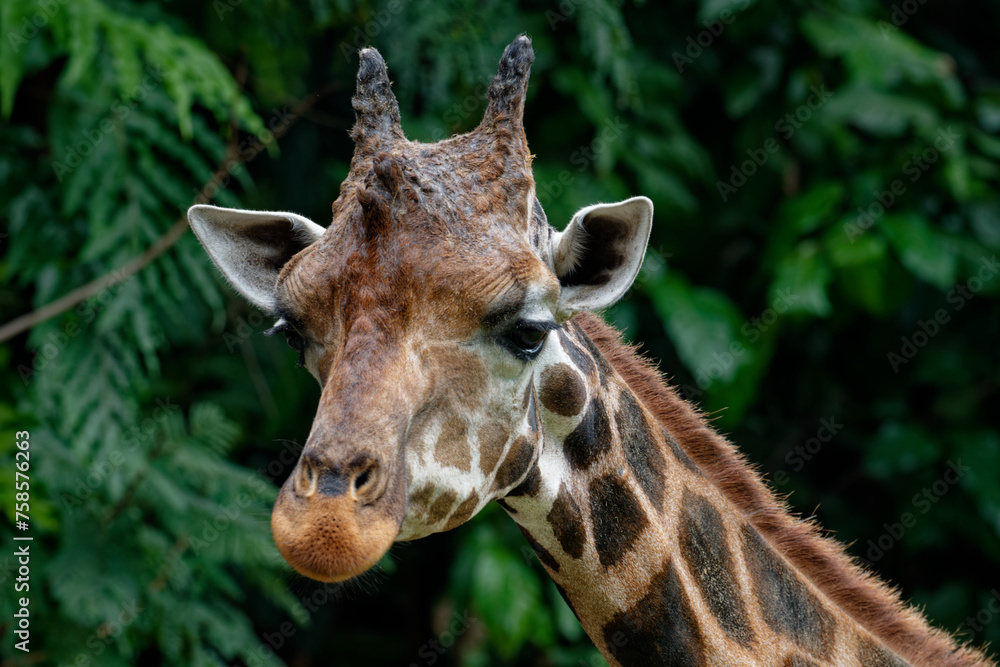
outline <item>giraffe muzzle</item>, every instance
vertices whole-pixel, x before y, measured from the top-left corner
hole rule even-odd
[[[395,540],[405,511],[405,474],[394,480],[391,467],[374,455],[358,454],[344,461],[333,461],[309,451],[308,445],[295,469],[280,491],[272,513],[272,531],[277,547],[287,562],[302,575],[321,581],[330,582],[341,581],[363,573],[378,562]]]

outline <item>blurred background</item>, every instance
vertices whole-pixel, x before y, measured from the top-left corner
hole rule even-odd
[[[628,298],[607,313],[747,455],[799,513],[813,516],[939,624],[979,645],[1000,640],[1000,265],[1000,52],[994,47],[1000,9],[992,2],[707,0],[664,3],[567,0],[557,3],[462,0],[309,1],[3,0],[0,17],[0,323],[9,323],[89,283],[90,289],[0,335],[0,499],[2,544],[13,545],[15,431],[30,430],[31,654],[13,649],[15,557],[6,545],[0,556],[0,654],[8,665],[604,665],[511,522],[496,506],[452,532],[394,548],[376,572],[349,586],[325,587],[292,574],[270,542],[269,507],[306,437],[320,392],[282,341],[259,335],[272,324],[227,287],[180,217],[198,197],[224,206],[297,211],[325,225],[353,151],[348,135],[358,48],[373,44],[386,57],[408,137],[429,142],[475,127],[502,49],[521,31],[531,35],[536,53],[525,116],[540,199],[557,227],[583,205],[644,194],[656,203],[654,230],[644,268]]]

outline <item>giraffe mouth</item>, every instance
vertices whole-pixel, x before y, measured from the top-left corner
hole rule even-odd
[[[296,469],[282,487],[272,512],[271,525],[275,543],[286,562],[302,575],[323,582],[338,582],[360,575],[378,563],[394,542],[399,532],[402,519],[395,497],[399,495],[397,487],[405,489],[405,485],[395,484],[375,466],[364,463],[348,474],[333,474],[327,469],[320,469],[304,456]]]
[[[272,532],[279,551],[287,562],[302,575],[322,582],[339,582],[359,575],[376,565],[393,543],[399,527],[396,522],[389,520],[361,520],[348,504],[349,498],[341,498],[321,501],[306,509],[290,508],[285,504],[277,505],[272,515]]]

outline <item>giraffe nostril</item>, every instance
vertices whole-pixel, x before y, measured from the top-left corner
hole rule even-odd
[[[309,497],[316,493],[318,480],[318,472],[316,467],[307,458],[301,458],[294,480],[294,489],[297,495],[304,497]]]
[[[295,494],[301,498],[309,498],[316,496],[331,498],[346,494],[350,495],[357,500],[367,503],[373,502],[380,494],[384,485],[378,460],[373,457],[365,455],[346,463],[335,464],[325,460],[321,460],[314,456],[302,456],[292,479]]]
[[[356,497],[366,502],[370,502],[380,495],[381,479],[384,475],[380,474],[380,467],[378,461],[374,459],[369,459],[358,468],[353,480],[353,490]]]
[[[372,477],[372,471],[373,467],[368,467],[362,471],[354,480],[354,487],[355,491],[359,491],[363,489],[363,487],[371,481]]]

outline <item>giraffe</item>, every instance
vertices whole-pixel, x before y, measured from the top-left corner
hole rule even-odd
[[[277,320],[269,334],[281,333],[322,388],[317,413],[297,465],[280,490],[271,516],[274,541],[289,565],[305,576],[330,583],[357,576],[375,565],[393,544],[456,528],[495,500],[516,523],[589,636],[611,665],[726,665],[805,666],[993,665],[986,656],[934,628],[885,584],[856,564],[813,523],[794,517],[735,448],[667,384],[652,363],[621,342],[617,333],[592,312],[610,306],[628,290],[640,267],[652,224],[653,203],[645,197],[585,207],[560,232],[551,227],[537,198],[522,118],[533,49],[523,34],[506,48],[491,86],[484,118],[475,130],[431,145],[405,139],[384,61],[374,48],[361,51],[355,98],[354,156],[327,229],[295,213],[234,210],[199,204],[188,211],[192,228],[214,262],[238,292]]]

